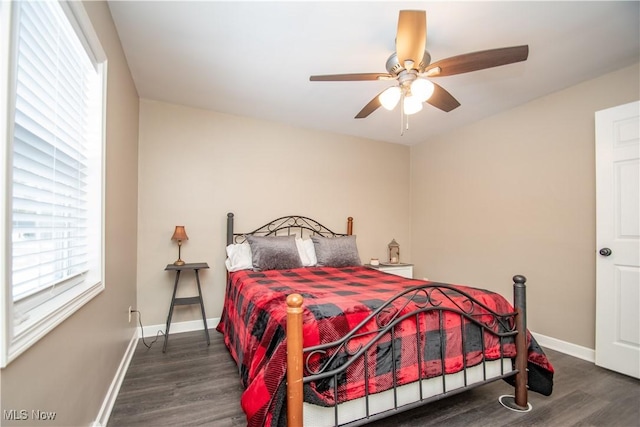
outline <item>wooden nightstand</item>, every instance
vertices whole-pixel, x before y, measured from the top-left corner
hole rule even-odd
[[[383,264],[376,266],[369,264],[365,264],[365,266],[371,268],[391,274],[411,279],[413,278],[413,264],[403,263],[397,264]]]

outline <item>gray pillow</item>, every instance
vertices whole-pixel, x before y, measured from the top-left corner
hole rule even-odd
[[[257,271],[267,270],[290,269],[302,267],[302,263],[297,248],[294,235],[288,236],[255,236],[247,235],[246,238],[251,248],[253,269]]]
[[[315,235],[310,237],[314,244],[318,266],[333,267],[341,267],[362,265],[358,252],[356,244],[356,236],[338,236],[329,238]]]

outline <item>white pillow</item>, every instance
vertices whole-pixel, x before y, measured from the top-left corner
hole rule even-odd
[[[299,255],[303,266],[307,267],[312,266],[316,266],[317,262],[314,245],[312,239],[304,239],[296,238],[296,243],[298,250]]]
[[[304,248],[304,244],[302,239],[296,237],[295,241],[299,256],[303,266],[309,266],[310,260]]]
[[[231,244],[226,247],[227,258],[225,261],[226,269],[230,272],[249,269],[253,268],[251,248],[248,242],[245,242],[240,244]]]

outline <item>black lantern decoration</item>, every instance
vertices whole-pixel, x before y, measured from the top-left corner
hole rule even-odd
[[[389,263],[394,264],[398,264],[400,261],[400,254],[399,245],[394,239],[389,243],[388,247],[389,251]]]

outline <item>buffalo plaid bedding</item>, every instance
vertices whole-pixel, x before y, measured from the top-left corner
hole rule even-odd
[[[230,274],[222,316],[217,329],[224,334],[225,343],[238,366],[242,384],[246,388],[240,400],[249,426],[276,426],[281,424],[285,416],[286,386],[286,297],[294,292],[303,295],[303,342],[305,348],[341,338],[387,300],[403,290],[426,282],[408,279],[363,267],[331,268],[315,267],[289,270],[252,271],[244,270]],[[493,335],[485,334],[473,322],[462,322],[459,315],[446,312],[442,315],[432,312],[417,321],[413,318],[394,328],[393,337],[389,334],[367,350],[369,370],[366,385],[364,379],[364,358],[360,359],[338,377],[337,391],[338,403],[388,389],[395,383],[399,385],[442,374],[442,370],[449,374],[488,360],[515,356],[515,346],[510,338],[500,340]],[[529,389],[549,396],[552,389],[553,368],[533,338],[528,333],[529,353]],[[305,401],[326,406],[335,404],[333,377],[305,384]],[[463,286],[454,286],[499,314],[514,312],[511,306],[502,296],[489,291]],[[331,368],[339,366],[351,352],[371,340],[370,335],[353,338],[331,361]],[[444,286],[435,303],[448,307],[465,306],[465,297]],[[399,299],[397,311],[401,313],[415,310],[421,302]],[[310,360],[311,370],[327,362],[326,358],[317,355]],[[475,310],[474,314],[480,322],[490,322],[487,312]],[[420,344],[416,344],[416,326],[422,331]],[[373,320],[363,330],[377,329]],[[504,327],[496,322],[493,328],[503,333]]]

